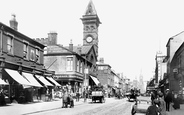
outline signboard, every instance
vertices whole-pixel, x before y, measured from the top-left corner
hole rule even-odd
[[[88,69],[85,69],[84,73],[87,74],[89,73]]]

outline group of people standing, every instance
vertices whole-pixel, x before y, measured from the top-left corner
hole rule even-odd
[[[174,93],[168,90],[170,89],[167,89],[165,93],[161,92],[162,91],[157,91],[151,92],[151,97],[152,105],[149,107],[148,108],[146,114],[147,115],[166,115],[166,111],[170,111],[171,106],[171,104],[174,109],[178,109],[180,108],[180,104],[179,99],[177,94],[172,94]]]

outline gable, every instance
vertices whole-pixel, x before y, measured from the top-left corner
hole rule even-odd
[[[94,64],[96,64],[97,60],[97,56],[95,52],[94,47],[91,47],[91,48],[86,55],[87,55],[87,59]]]

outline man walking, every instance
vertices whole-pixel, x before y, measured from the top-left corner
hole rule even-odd
[[[162,92],[160,92],[159,95],[159,108],[161,115],[166,115],[166,104],[164,100],[164,97]]]
[[[170,91],[169,90],[168,88],[166,91],[165,101],[166,103],[166,111],[169,111],[170,107],[170,103],[172,102],[172,95]]]
[[[146,115],[159,115],[160,113],[158,105],[159,105],[159,100],[155,99],[153,100],[153,104],[149,106],[146,112]]]

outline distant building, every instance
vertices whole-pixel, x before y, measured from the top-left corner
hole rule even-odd
[[[168,72],[166,71],[167,69],[166,62],[165,64],[164,59],[167,57],[163,55],[162,52],[157,52],[155,60],[156,62],[155,77],[155,84],[158,85],[159,81],[163,79],[164,75],[164,73]]]
[[[111,66],[108,64],[104,63],[104,59],[102,58],[100,58],[98,63],[97,64],[97,77],[102,85],[103,85],[105,89],[109,94],[113,92],[114,84],[114,78],[111,73]]]

